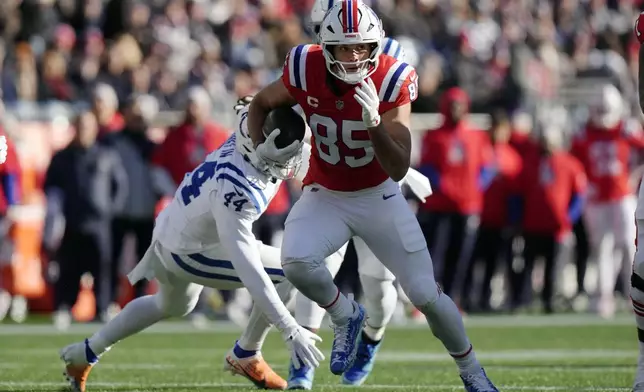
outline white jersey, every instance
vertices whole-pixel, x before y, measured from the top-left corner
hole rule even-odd
[[[214,207],[219,204],[225,207],[224,211],[251,225],[264,212],[280,185],[280,181],[272,181],[264,174],[255,169],[236,149],[235,135],[233,134],[219,149],[209,154],[203,163],[185,177],[176,192],[173,200],[159,215],[155,229],[155,237],[165,247],[178,254],[185,254],[204,251],[220,243],[220,238],[216,224]]]
[[[281,180],[272,179],[252,166],[236,149],[236,137],[234,133],[221,147],[208,155],[203,163],[184,177],[176,192],[173,200],[157,217],[154,236],[164,247],[177,254],[188,254],[201,252],[219,246],[221,238],[217,224],[217,214],[226,214],[229,221],[234,219],[251,230],[253,222],[261,216],[281,185]],[[310,146],[304,144],[302,154],[302,164],[295,178],[302,180],[307,171],[310,154]],[[243,127],[242,132],[248,134],[246,118],[248,107],[239,112],[238,127]]]
[[[255,301],[272,323],[279,326],[295,322],[277,294],[273,285],[284,280],[279,253],[279,249],[264,245],[256,239],[252,231],[253,222],[262,215],[282,183],[255,169],[237,150],[234,134],[217,150],[208,155],[202,164],[186,175],[178,188],[172,201],[156,218],[152,248],[159,250],[158,259],[167,271],[201,285],[223,289],[247,287]],[[146,262],[142,261],[128,276],[131,284],[143,278],[159,277],[151,256]],[[248,134],[246,126],[247,108],[240,112],[238,126],[241,133]],[[310,155],[310,147],[303,147],[303,158],[307,160]],[[307,169],[304,164],[297,176],[302,179]]]

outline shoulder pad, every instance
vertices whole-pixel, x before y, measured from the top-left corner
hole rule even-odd
[[[307,44],[305,45],[298,45],[291,49],[286,60],[285,67],[289,77],[289,84],[294,87],[307,92],[307,58],[312,51],[318,47],[315,45]]]
[[[379,90],[379,98],[381,102],[395,102],[398,97],[402,86],[409,75],[414,69],[408,64],[399,60],[390,66],[384,78]]]

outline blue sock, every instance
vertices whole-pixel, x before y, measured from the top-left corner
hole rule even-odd
[[[256,350],[250,351],[245,350],[240,347],[236,341],[233,351],[236,357],[241,359],[250,357],[256,355],[257,351]]]
[[[85,339],[85,351],[86,359],[89,364],[93,364],[97,362],[98,362],[98,357],[92,350],[89,345],[89,343],[88,339]]]

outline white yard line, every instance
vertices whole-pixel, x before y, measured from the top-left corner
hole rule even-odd
[[[638,354],[637,349],[628,350],[578,349],[563,350],[559,349],[540,349],[536,350],[511,350],[489,351],[477,351],[477,357],[484,360],[521,361],[567,360],[600,359],[636,359]],[[444,352],[429,352],[384,350],[378,354],[377,361],[390,362],[452,362],[451,356]],[[18,358],[22,356],[32,357],[37,356],[46,356],[57,357],[58,353],[56,349],[33,348],[25,348],[21,349],[0,349],[0,357],[7,356]],[[222,348],[188,348],[188,356],[192,357],[201,355],[209,357],[220,355],[222,359],[228,349]],[[174,348],[161,348],[148,347],[137,349],[152,357],[176,356],[181,350]],[[283,359],[288,359],[286,355]]]
[[[465,318],[465,323],[468,328],[475,328],[479,327],[492,328],[517,327],[534,328],[547,327],[596,326],[635,326],[633,316],[626,314],[620,315],[612,320],[605,320],[593,315],[581,314],[544,316],[540,315],[498,316],[474,316]],[[101,326],[97,324],[76,324],[64,331],[57,331],[51,324],[23,325],[8,324],[0,325],[0,335],[53,335],[86,334],[93,333]],[[240,328],[229,322],[213,322],[205,329],[197,329],[188,322],[182,321],[173,321],[171,322],[163,322],[148,329],[143,333],[227,333],[240,332]],[[424,324],[410,323],[406,325],[391,325],[390,328],[394,330],[412,330],[429,328]],[[327,323],[324,323],[323,329],[327,328]]]
[[[519,366],[497,365],[488,365],[484,366],[488,371],[517,372],[580,373],[588,374],[591,373],[600,373],[604,374],[615,373],[623,373],[631,375],[635,372],[634,367],[628,366],[585,366],[581,365],[577,366],[537,366],[523,365]],[[218,364],[210,362],[204,363],[183,363],[179,362],[175,363],[102,363],[98,365],[102,369],[134,371],[155,371],[174,370],[197,369],[210,369],[215,371],[219,368]],[[41,364],[14,362],[0,362],[0,370],[4,371],[28,369],[32,369],[36,367],[39,369],[62,369],[62,364],[56,362]],[[274,370],[285,370],[289,367],[284,364],[270,364]],[[450,363],[446,363],[445,366],[454,366]],[[388,362],[385,359],[380,362]]]
[[[93,387],[104,388],[132,388],[149,389],[158,388],[173,389],[196,388],[220,388],[233,387],[246,388],[250,385],[246,383],[138,383],[99,382],[89,384]],[[556,391],[579,392],[628,392],[630,388],[612,387],[603,388],[593,387],[548,386],[505,386],[501,385],[498,387],[505,391]],[[365,384],[359,389],[374,390],[386,389],[403,390],[422,390],[426,391],[443,390],[447,389],[457,391],[462,391],[463,385],[435,385],[429,384],[425,385],[385,384]],[[0,382],[0,388],[40,388],[65,387],[65,383],[43,382]],[[329,388],[338,387],[345,387],[339,384],[316,384],[316,386]]]

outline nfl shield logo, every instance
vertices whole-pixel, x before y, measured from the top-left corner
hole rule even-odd
[[[338,110],[342,110],[344,106],[344,102],[341,100],[337,100],[336,103],[336,107]]]

